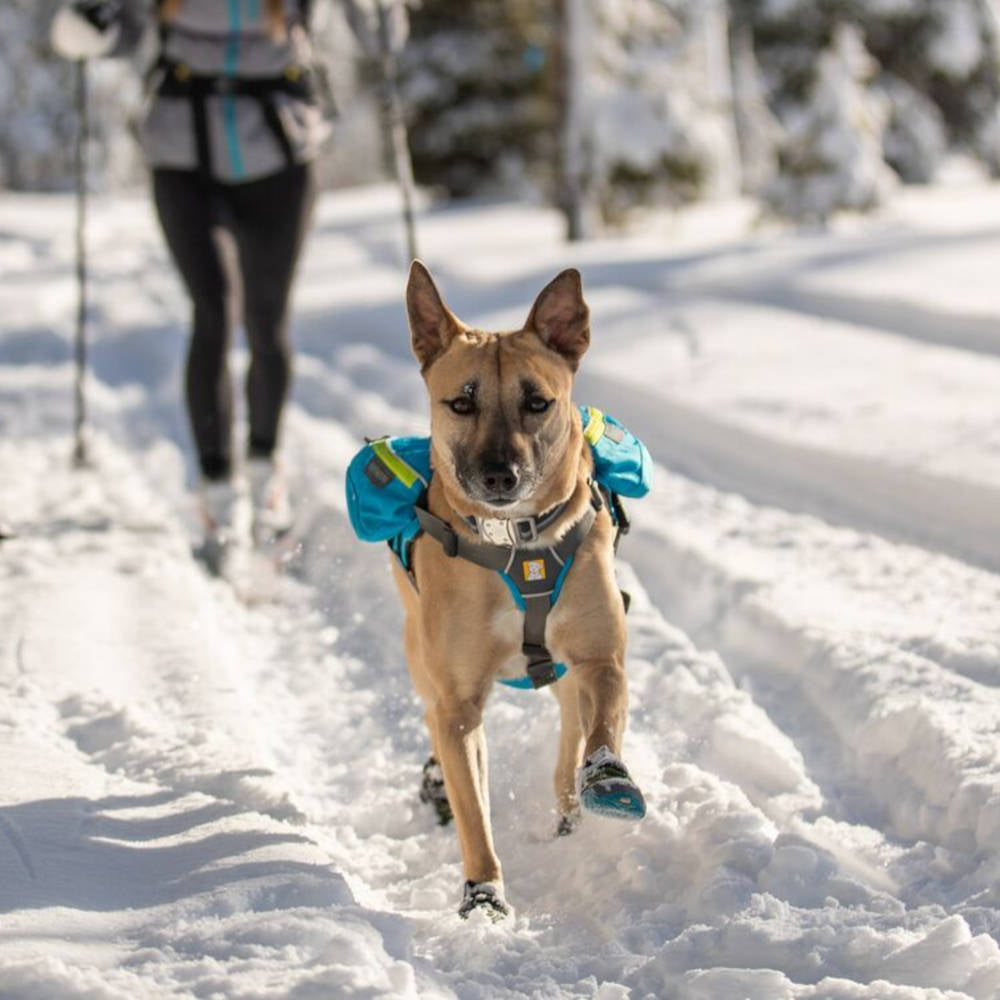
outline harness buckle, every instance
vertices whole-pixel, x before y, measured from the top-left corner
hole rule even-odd
[[[589,483],[591,494],[591,503],[595,511],[600,511],[604,506],[604,500],[602,495],[600,486],[595,479],[590,479]]]
[[[547,648],[542,646],[526,642],[522,646],[522,650],[528,661],[526,672],[532,683],[533,687],[537,689],[552,683],[558,679],[556,672],[555,665]]]
[[[515,534],[517,535],[517,540],[521,542],[529,542],[536,541],[538,537],[537,519],[533,517],[522,519],[517,519],[512,522]]]
[[[536,541],[539,535],[536,517],[529,517],[520,519],[486,518],[478,518],[476,526],[479,533],[484,540],[492,545],[521,547],[525,544]]]
[[[516,540],[512,537],[510,529],[510,522],[505,519],[497,518],[478,518],[478,525],[479,532],[484,540],[492,545],[506,546],[516,544]]]
[[[625,506],[618,494],[612,492],[611,499],[617,519],[619,536],[628,534],[631,528],[631,520],[628,514]]]

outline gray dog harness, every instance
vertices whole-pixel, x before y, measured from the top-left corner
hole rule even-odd
[[[564,503],[541,515],[521,519],[469,518],[466,522],[477,538],[461,537],[450,524],[426,510],[427,492],[433,474],[429,437],[380,438],[367,443],[352,459],[346,475],[346,500],[352,526],[362,540],[386,542],[413,584],[417,586],[412,559],[413,544],[423,532],[435,539],[449,558],[459,557],[498,573],[525,617],[522,647],[528,661],[528,675],[518,678],[499,678],[503,684],[528,689],[551,683],[566,672],[566,665],[554,662],[544,642],[547,617],[557,599],[578,548],[590,531],[599,510],[606,505],[616,530],[615,544],[629,529],[629,520],[620,497],[643,497],[651,486],[652,461],[644,445],[615,419],[592,407],[579,407],[581,425],[593,459],[592,501],[581,518],[555,546],[539,544],[540,533],[552,526],[565,511]],[[627,611],[629,596],[621,594]]]
[[[595,523],[597,513],[604,504],[596,484],[591,483],[592,499],[584,514],[554,546],[538,546],[537,539],[540,531],[556,520],[564,508],[564,504],[541,516],[497,523],[495,519],[470,519],[469,525],[485,540],[471,540],[459,535],[450,524],[418,505],[415,509],[421,529],[440,544],[446,556],[462,558],[483,567],[498,572],[510,590],[515,602],[524,613],[522,651],[527,658],[527,683],[504,681],[514,686],[539,688],[554,682],[567,671],[563,664],[554,662],[545,642],[545,631],[548,615],[558,597],[576,551]],[[500,534],[505,531],[508,540],[500,541]]]

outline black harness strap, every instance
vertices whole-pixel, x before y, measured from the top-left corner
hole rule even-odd
[[[280,146],[287,167],[295,166],[295,155],[286,130],[281,120],[274,97],[274,90],[256,96],[267,126]]]
[[[205,93],[192,88],[189,94],[198,166],[198,170],[203,182],[212,179],[212,154],[208,128]]]
[[[558,575],[593,527],[597,512],[602,505],[595,491],[591,502],[582,516],[555,545],[547,547],[526,547],[492,544],[471,540],[459,535],[448,523],[419,505],[415,509],[422,530],[439,542],[446,556],[461,558],[505,575],[517,589],[525,604],[522,650],[528,661],[527,672],[536,690],[557,680],[553,659],[545,643],[545,630]]]
[[[208,97],[236,95],[250,97],[258,102],[267,125],[279,146],[288,167],[295,164],[294,152],[276,106],[275,95],[282,92],[307,101],[314,101],[314,90],[310,72],[300,67],[291,67],[285,74],[275,77],[245,78],[195,74],[184,64],[161,59],[158,66],[164,72],[156,91],[162,96],[187,98],[191,104],[199,171],[204,176],[211,176],[212,158],[207,124],[206,103]]]

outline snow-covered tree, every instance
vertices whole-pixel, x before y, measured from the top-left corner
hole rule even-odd
[[[938,144],[933,133],[940,124],[947,145],[964,149],[982,159],[994,171],[1000,170],[1000,149],[989,139],[995,128],[1000,89],[1000,62],[998,56],[996,23],[991,14],[992,0],[868,0],[860,6],[859,18],[869,50],[881,64],[897,125],[891,128],[887,136],[898,141],[900,133],[923,137],[924,157]],[[935,116],[927,101],[941,114],[933,125]],[[907,86],[903,90],[892,81],[896,78]]]
[[[1000,29],[995,0],[795,0],[729,0],[735,16],[750,26],[756,59],[761,68],[767,104],[781,122],[798,125],[804,104],[811,99],[821,53],[831,48],[838,23],[855,25],[878,68],[863,86],[886,103],[888,116],[883,133],[883,156],[905,181],[931,181],[948,150],[958,148],[981,158],[994,172],[1000,171],[1000,121],[996,112],[1000,98]]]
[[[948,150],[947,128],[941,111],[930,98],[899,77],[883,72],[877,82],[877,90],[883,95],[887,105],[888,117],[883,136],[883,151],[886,161],[904,181],[912,183],[926,183],[932,181]]]
[[[764,191],[765,202],[774,213],[806,221],[824,221],[838,209],[867,210],[879,204],[894,186],[895,176],[884,160],[882,135],[887,117],[887,105],[865,86],[878,67],[864,47],[858,28],[844,23],[836,29],[830,47],[820,54],[806,98],[784,117],[785,134],[779,146],[780,173]]]
[[[528,0],[499,4],[486,0],[426,0],[411,13],[411,37],[404,55],[404,94],[411,111],[411,144],[418,178],[459,195],[501,189],[543,191],[565,208],[569,203],[567,185],[578,185],[592,212],[612,221],[621,220],[632,207],[653,202],[678,203],[734,188],[738,185],[724,4],[713,0],[631,0],[626,4],[589,0],[570,0],[554,5]]]
[[[732,110],[740,160],[740,182],[743,193],[758,195],[773,178],[777,168],[777,145],[780,134],[780,126],[768,105],[754,44],[753,24],[745,9],[730,4],[729,33],[729,52],[733,95]]]
[[[737,189],[739,182],[726,23],[724,7],[712,0],[607,4],[591,0],[591,68],[586,105],[589,110],[588,137],[591,154],[592,185],[606,220],[618,220],[632,207],[652,202],[675,204]]]
[[[0,185],[16,189],[66,189],[73,185],[73,162],[77,128],[75,67],[53,55],[48,43],[48,30],[57,0],[6,0],[0,7]],[[139,102],[139,84],[129,68],[114,60],[88,66],[90,135],[89,155],[90,179],[95,186],[106,186],[134,175],[138,162],[137,152],[127,133],[127,123]]]
[[[465,195],[492,190],[516,190],[528,183],[551,183],[555,151],[555,115],[552,62],[549,47],[552,14],[544,0],[514,0],[500,4],[492,0],[428,0],[411,10],[409,39],[400,59],[402,94],[408,111],[411,152],[418,182],[443,187],[450,195]]]

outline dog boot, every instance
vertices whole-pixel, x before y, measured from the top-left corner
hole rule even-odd
[[[254,540],[258,545],[271,544],[291,529],[294,519],[283,468],[279,460],[265,457],[250,457],[245,464],[252,508],[252,532]]]
[[[453,815],[445,788],[442,770],[436,759],[432,756],[424,763],[420,795],[420,800],[433,806],[437,814],[439,825],[445,826],[452,820]]]
[[[463,900],[458,912],[460,917],[466,919],[475,910],[481,910],[495,923],[501,921],[510,914],[511,910],[503,896],[502,888],[496,883],[490,882],[484,882],[476,883],[470,880],[465,882]]]
[[[580,799],[584,808],[601,815],[629,820],[641,819],[645,815],[646,807],[642,793],[632,780],[623,762],[606,746],[602,746],[585,760],[578,772]]]

